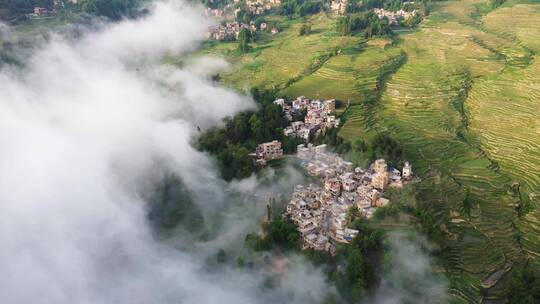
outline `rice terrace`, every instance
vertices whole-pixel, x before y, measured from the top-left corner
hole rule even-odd
[[[225,54],[234,62],[232,70],[221,77],[224,82],[235,86],[241,80],[279,89],[281,94],[288,97],[335,98],[341,101],[345,123],[338,134],[348,141],[368,140],[380,132],[387,132],[403,146],[406,158],[413,160],[423,181],[417,186],[419,199],[433,212],[432,227],[441,231],[439,236],[441,269],[450,277],[450,290],[455,303],[496,302],[502,295],[502,289],[492,288],[486,293],[481,291],[492,274],[510,265],[528,263],[540,268],[540,2],[507,0],[495,9],[484,0],[430,2],[430,13],[417,29],[401,31],[391,40],[349,36],[342,39],[330,25],[335,17],[322,13],[306,18],[317,29],[309,36],[290,37],[298,32],[301,23],[288,21],[287,27],[272,40],[256,42],[252,53],[239,58],[218,48],[208,48],[208,52]],[[258,76],[252,77],[251,62],[257,62]],[[294,49],[293,54],[282,49],[285,43]],[[469,202],[464,208],[464,199]]]

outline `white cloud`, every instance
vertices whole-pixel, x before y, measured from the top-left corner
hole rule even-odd
[[[193,149],[189,144],[198,127],[218,125],[223,117],[254,106],[250,99],[213,84],[208,77],[227,65],[214,59],[201,59],[182,69],[157,64],[164,55],[185,53],[195,48],[208,22],[195,10],[180,2],[159,2],[153,6],[149,15],[140,19],[102,25],[99,30],[87,30],[76,40],[67,40],[57,34],[31,52],[24,67],[5,67],[0,72],[0,257],[0,298],[2,303],[248,303],[262,302],[271,297],[260,297],[259,285],[263,278],[259,273],[226,268],[218,273],[209,273],[202,270],[207,254],[175,250],[168,244],[154,240],[146,220],[146,206],[141,193],[155,177],[171,171],[181,176],[189,189],[216,200],[201,202],[203,208],[222,203],[223,185],[207,156]],[[299,262],[300,272],[293,271],[280,292],[293,295],[298,304],[324,291],[322,276],[317,270]],[[320,288],[305,290],[294,284],[307,278]],[[227,231],[239,231],[234,227],[227,227]],[[231,237],[231,233],[224,233],[225,238]]]

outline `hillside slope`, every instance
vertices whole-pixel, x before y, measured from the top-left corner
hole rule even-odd
[[[450,291],[456,303],[478,303],[502,298],[499,288],[481,292],[490,274],[514,264],[521,264],[528,260],[540,265],[540,152],[540,60],[540,3],[509,1],[494,10],[486,0],[439,1],[432,5],[430,15],[417,30],[401,32],[393,43],[375,43],[356,37],[339,37],[333,29],[333,17],[322,14],[312,17],[315,33],[308,36],[298,36],[299,22],[292,21],[284,32],[256,44],[254,52],[245,56],[232,55],[232,46],[211,47],[207,52],[214,54],[223,54],[233,61],[232,71],[222,76],[223,81],[239,89],[254,85],[278,88],[288,97],[336,98],[350,105],[345,115],[347,121],[340,131],[340,136],[352,141],[369,138],[378,132],[387,131],[403,146],[406,157],[414,163],[416,172],[423,180],[418,186],[418,197],[435,216],[432,228],[440,231],[443,237],[436,240],[442,248],[440,262],[450,280]],[[466,208],[464,201],[466,197],[471,204]]]

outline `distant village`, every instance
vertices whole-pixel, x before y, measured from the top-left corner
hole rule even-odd
[[[241,5],[253,16],[261,16],[273,9],[281,5],[281,0],[234,0],[234,3],[230,3],[221,8],[206,8],[205,13],[208,16],[223,19],[232,19],[237,20],[242,8],[237,7]],[[252,21],[245,23],[237,21],[233,21],[219,25],[210,27],[206,33],[207,39],[212,39],[218,41],[232,41],[238,39],[239,34],[242,29],[250,30],[253,33],[259,31],[267,31],[274,35],[279,32],[278,28],[274,26],[269,26],[265,21],[258,26]],[[374,8],[373,12],[381,19],[387,18],[390,25],[399,25],[400,20],[407,20],[418,14],[417,10],[407,11],[401,9],[397,11],[386,10],[383,8]],[[349,0],[332,0],[326,9],[333,13],[340,15],[346,14]],[[404,2],[404,4],[414,4],[414,2]]]
[[[253,33],[259,31],[263,31],[267,30],[268,25],[264,22],[260,24],[257,29],[256,23],[252,21],[248,24],[236,21],[232,22],[228,22],[223,25],[219,25],[210,27],[206,32],[206,39],[213,39],[219,41],[230,41],[237,40],[242,29],[246,29]],[[270,30],[270,34],[277,34],[279,31],[273,26]]]
[[[285,128],[284,135],[297,137],[303,139],[304,143],[298,146],[296,156],[309,175],[319,178],[318,182],[307,185],[296,185],[290,201],[287,205],[285,215],[291,219],[297,226],[300,233],[303,249],[309,248],[334,253],[337,244],[350,242],[360,232],[348,227],[350,219],[348,213],[351,208],[356,207],[360,215],[368,219],[373,216],[377,208],[386,206],[390,201],[384,197],[384,192],[388,187],[401,188],[405,184],[412,182],[413,172],[411,163],[405,162],[402,171],[389,166],[384,159],[378,159],[367,168],[354,167],[352,163],[335,154],[328,151],[326,145],[315,146],[309,142],[311,135],[324,134],[328,129],[338,127],[341,120],[332,115],[335,111],[335,100],[310,100],[301,96],[292,101],[288,102],[283,99],[278,99],[273,102],[281,107],[285,116],[290,122],[296,114],[302,111],[306,111],[304,121],[295,121]],[[256,163],[261,166],[266,165],[268,161],[284,157],[281,141],[275,141],[259,144],[252,156]]]
[[[386,10],[383,8],[376,8],[375,7],[374,12],[379,18],[380,19],[387,18],[390,25],[398,25],[400,19],[407,20],[414,17],[417,13],[417,11],[416,10],[410,11],[406,11],[402,9],[395,12],[393,11]]]

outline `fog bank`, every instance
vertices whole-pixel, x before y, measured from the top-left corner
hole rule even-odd
[[[167,55],[182,55],[196,47],[208,23],[198,11],[181,2],[156,2],[144,18],[99,26],[97,30],[83,30],[80,38],[67,40],[57,33],[29,53],[24,66],[4,66],[0,72],[0,267],[0,297],[2,303],[255,303],[288,299],[288,303],[307,303],[321,295],[325,289],[323,275],[311,266],[298,261],[282,279],[284,283],[278,292],[260,290],[265,277],[259,273],[225,267],[215,272],[203,271],[205,254],[175,250],[172,245],[154,240],[146,218],[147,208],[142,192],[169,172],[178,175],[195,195],[194,201],[203,209],[219,208],[224,202],[224,189],[229,186],[219,179],[210,159],[189,145],[198,128],[219,125],[223,117],[254,106],[250,99],[215,85],[208,79],[217,69],[225,67],[224,62],[203,58],[182,69],[160,64],[160,59]],[[224,233],[235,230],[230,224]],[[218,238],[214,243],[225,243]],[[311,285],[300,285],[307,280]]]

